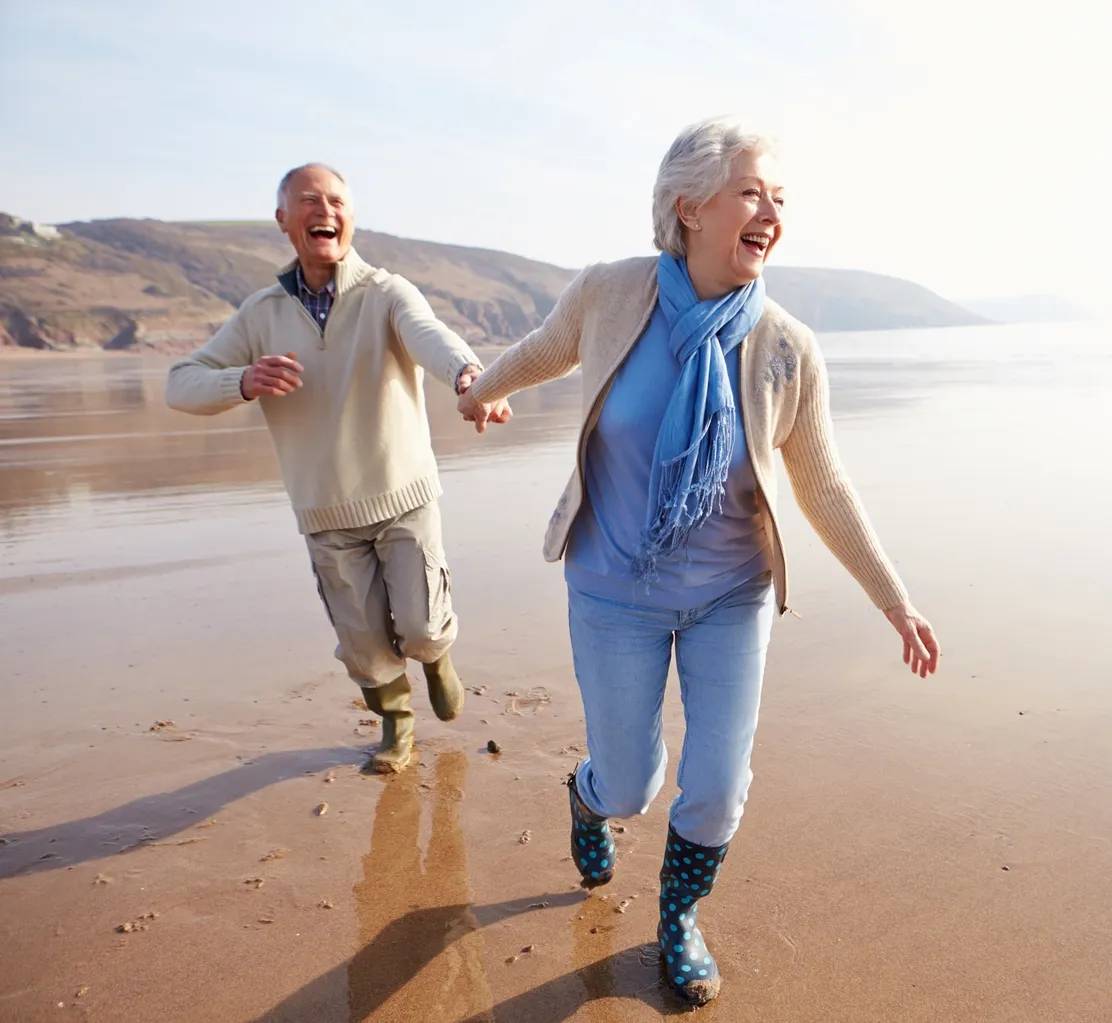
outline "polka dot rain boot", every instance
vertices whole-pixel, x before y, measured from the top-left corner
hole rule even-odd
[[[605,884],[612,880],[616,856],[616,850],[611,831],[606,818],[596,815],[584,805],[577,792],[574,772],[567,779],[571,812],[571,846],[572,858],[582,878],[582,887],[593,888]]]
[[[661,952],[661,965],[670,988],[684,1001],[696,1005],[703,1005],[718,996],[721,982],[718,968],[705,943],[696,921],[698,900],[711,892],[729,844],[711,847],[701,846],[683,839],[670,827],[660,878],[661,885],[658,936]]]

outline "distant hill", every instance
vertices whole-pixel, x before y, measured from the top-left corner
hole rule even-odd
[[[270,222],[170,222],[124,219],[41,226],[0,213],[0,345],[50,350],[85,348],[180,351],[200,345],[248,294],[273,282],[275,269],[292,258],[286,240]],[[423,291],[439,316],[469,341],[505,344],[517,339],[541,322],[575,272],[504,252],[406,239],[359,229],[354,244],[365,260],[405,275]],[[855,271],[771,267],[767,274],[770,294],[818,331],[952,325],[982,322],[981,318],[908,281]]]
[[[817,331],[843,331],[972,325],[987,323],[987,319],[938,295],[922,286],[904,279],[863,271],[769,266],[764,273],[768,293],[790,312]]]
[[[994,321],[1005,323],[1044,322],[1076,322],[1092,320],[1096,318],[1092,311],[1059,296],[1042,294],[1006,297],[974,299],[965,302],[966,307]]]

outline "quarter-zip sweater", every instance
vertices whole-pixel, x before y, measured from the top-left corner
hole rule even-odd
[[[787,560],[776,516],[777,484],[773,452],[780,449],[796,500],[815,531],[881,610],[892,608],[907,598],[907,592],[884,552],[836,452],[829,411],[829,390],[824,361],[812,331],[768,298],[762,317],[743,342],[739,361],[739,391],[746,443],[755,479],[759,510],[771,545],[773,578],[781,614],[789,611]],[[572,281],[542,325],[499,356],[472,387],[472,396],[486,403],[582,368],[582,421],[577,448],[577,465],[549,521],[544,544],[544,557],[557,562],[566,550],[570,529],[584,501],[586,448],[616,373],[644,331],[657,302],[656,257],[641,257],[588,267]]]
[[[246,368],[263,355],[293,354],[304,368],[302,388],[283,396],[259,398],[278,457],[283,478],[301,533],[360,527],[393,518],[437,498],[442,492],[431,444],[422,384],[425,369],[452,387],[465,365],[482,365],[466,343],[438,320],[419,290],[401,276],[369,266],[351,249],[334,273],[335,298],[322,331],[299,301],[279,282],[252,295],[200,350],[170,367],[166,398],[172,408],[195,414],[214,414],[244,403],[239,383]],[[295,263],[290,263],[279,276],[292,273]]]

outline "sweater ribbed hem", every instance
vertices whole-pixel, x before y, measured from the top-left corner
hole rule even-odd
[[[231,367],[221,371],[219,375],[218,384],[221,399],[232,404],[242,404],[246,402],[242,392],[241,385],[242,378],[245,371],[245,367]]]
[[[432,474],[384,494],[327,507],[295,509],[299,531],[304,535],[328,530],[359,528],[391,519],[436,500],[443,493],[437,474]]]

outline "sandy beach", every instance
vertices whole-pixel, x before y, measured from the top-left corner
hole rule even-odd
[[[544,525],[573,463],[578,377],[518,397],[513,424],[479,438],[458,422],[446,390],[429,386],[434,441],[441,463],[446,541],[462,630],[455,657],[470,691],[459,722],[436,722],[414,665],[419,765],[392,779],[359,773],[379,729],[339,664],[257,407],[203,420],[163,407],[164,358],[43,356],[0,360],[0,1020],[296,1021],[635,1023],[682,1012],[657,982],[655,884],[673,781],[645,817],[622,822],[616,880],[589,895],[568,863],[565,777],[584,750],[582,718],[568,650],[562,572],[539,555]],[[825,337],[841,452],[889,551],[945,646],[942,670],[926,683],[905,672],[897,636],[808,529],[783,482],[780,502],[798,618],[776,624],[746,816],[702,921],[725,978],[722,997],[698,1016],[716,1023],[1106,1023],[1112,1015],[1112,669],[1105,639],[1112,603],[1110,338],[1098,328],[1056,325],[886,332]],[[666,735],[674,767],[683,731],[678,694],[669,686]]]

